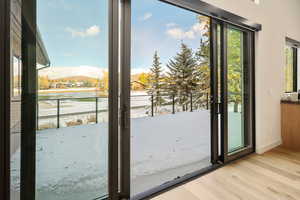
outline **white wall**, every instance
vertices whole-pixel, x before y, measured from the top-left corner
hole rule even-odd
[[[285,61],[284,53],[285,39],[287,36],[295,40],[300,41],[300,0],[261,0],[259,5],[250,0],[203,0],[216,6],[224,9],[256,22],[262,24],[262,31],[257,33],[256,44],[256,153],[262,153],[281,143],[281,135],[280,98],[283,91],[283,85],[284,75],[283,68]]]

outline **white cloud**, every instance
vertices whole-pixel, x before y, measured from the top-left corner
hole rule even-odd
[[[198,34],[204,34],[202,33],[206,31],[205,28],[205,24],[203,23],[197,23],[192,26],[192,31]]]
[[[188,30],[186,31],[179,27],[174,27],[176,24],[171,23],[166,25],[168,26],[166,27],[173,27],[175,28],[169,28],[166,32],[166,34],[175,39],[181,39],[179,40],[186,39],[195,39],[197,35],[201,35],[205,31],[204,28],[204,24],[196,23]]]
[[[177,26],[177,24],[172,22],[167,24],[166,23],[166,27],[173,27]]]
[[[186,31],[184,31],[180,28],[173,28],[168,30],[167,30],[166,34],[175,39],[194,39],[195,37],[195,35],[193,31],[191,30],[184,32]]]
[[[72,53],[64,53],[63,56],[66,57],[71,57],[75,55]]]
[[[148,12],[144,14],[144,15],[139,18],[139,21],[145,21],[151,18],[152,17],[152,13]]]
[[[72,37],[90,37],[95,36],[99,34],[101,30],[99,26],[95,25],[94,25],[90,27],[85,30],[76,30],[72,28],[68,27],[66,29],[67,32],[71,33]]]
[[[131,70],[131,74],[136,74],[145,73],[149,73],[149,69],[145,67],[146,68],[132,68]]]

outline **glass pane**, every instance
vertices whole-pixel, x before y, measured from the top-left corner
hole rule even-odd
[[[284,73],[285,77],[284,82],[284,86],[285,92],[293,92],[294,87],[293,78],[293,64],[294,66],[293,59],[293,48],[289,46],[286,46],[285,48],[285,52],[286,64],[284,68]]]
[[[244,94],[245,87],[244,86],[244,68],[243,61],[244,63],[243,52],[243,32],[235,29],[228,29],[228,73],[227,77],[228,81],[227,85],[228,91],[228,135],[229,153],[240,148],[244,147]]]
[[[210,110],[209,106],[210,86],[209,47],[209,18],[194,13],[156,0],[132,0],[132,38],[131,81],[132,85],[131,92],[131,145],[132,149],[131,164],[131,195],[143,192],[152,188],[210,165]]]
[[[108,0],[96,0],[84,1],[80,0],[64,1],[57,1],[37,0],[37,24],[39,30],[37,34],[38,100],[38,128],[36,136],[37,143],[36,150],[37,155],[36,172],[36,200],[88,200],[97,199],[107,194],[107,177],[108,145],[107,141],[108,131],[108,10]]]
[[[20,159],[21,129],[21,35],[22,31],[21,22],[21,0],[11,0],[11,28],[10,32],[11,38],[11,75],[12,79],[11,96],[11,138],[10,136],[11,144],[10,142],[11,147],[10,151],[11,159],[11,200],[20,200]]]

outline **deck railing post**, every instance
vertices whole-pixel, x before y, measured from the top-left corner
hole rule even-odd
[[[191,92],[190,97],[190,112],[193,112],[193,96]]]
[[[57,128],[60,128],[60,99],[57,99]]]
[[[209,93],[206,93],[206,107],[208,111],[209,109]]]
[[[36,125],[36,129],[39,130],[39,103],[37,99],[37,105],[35,106],[37,106],[36,110],[37,114]]]
[[[154,95],[151,95],[151,115],[153,118],[154,114]]]
[[[173,93],[172,98],[172,114],[175,114],[175,96]]]
[[[98,122],[98,97],[96,97],[96,125]]]

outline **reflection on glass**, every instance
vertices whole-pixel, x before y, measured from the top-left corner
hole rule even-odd
[[[131,145],[132,149],[131,164],[131,196],[143,192],[152,188],[210,165],[210,113],[208,103],[210,88],[209,49],[209,18],[194,13],[177,7],[154,0],[133,0],[132,5],[132,32],[131,87]]]
[[[36,200],[69,200],[96,199],[107,194],[107,172],[108,148],[107,143],[108,121],[108,41],[108,0],[92,0],[88,2],[77,0],[69,1],[37,0],[37,20],[38,30],[36,34],[37,45],[37,64],[36,68],[38,73],[37,127],[36,136]],[[20,155],[19,126],[20,122],[19,118],[12,126],[16,126],[17,134],[12,134],[12,182],[12,200],[19,199],[18,194],[20,190]],[[12,93],[16,94],[18,90],[20,73],[19,68],[20,55],[21,33],[18,28],[16,43],[13,36],[13,65],[14,85]],[[12,117],[19,117],[20,109],[15,104],[20,105],[19,101],[11,106],[15,109]],[[12,0],[13,4],[12,8],[17,10],[15,14],[20,13],[20,1]],[[21,18],[16,18],[19,23]]]
[[[37,18],[41,41],[45,47],[46,51],[41,53],[44,63],[39,63],[40,67],[38,73],[38,92],[39,96],[38,107],[39,115],[37,137],[37,184],[36,188],[38,200],[72,200],[95,199],[107,194],[107,157],[108,109],[107,105],[108,83],[108,5],[106,0],[93,0],[86,2],[81,0],[67,1],[48,1],[38,0]]]
[[[285,48],[285,52],[286,64],[284,68],[284,73],[285,77],[284,82],[284,88],[285,92],[293,92],[294,88],[293,73],[294,73],[293,70],[294,63],[293,62],[293,47],[287,46]]]
[[[227,77],[228,81],[227,85],[228,91],[228,132],[229,142],[228,140],[229,148],[229,152],[236,150],[244,146],[244,101],[243,103],[244,95],[244,86],[243,79],[244,81],[243,50],[243,33],[238,30],[229,28],[228,31],[228,73]]]

